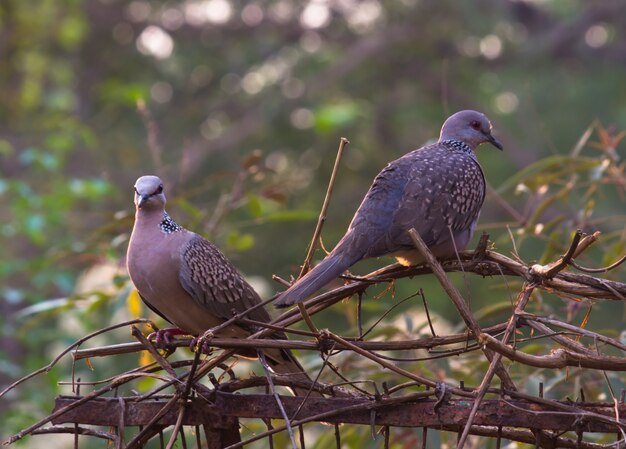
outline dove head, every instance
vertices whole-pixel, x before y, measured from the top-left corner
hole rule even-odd
[[[471,110],[465,110],[456,113],[449,117],[444,123],[441,130],[440,141],[445,140],[453,140],[460,141],[466,144],[474,151],[478,145],[486,142],[490,143],[500,150],[503,149],[502,144],[491,135],[492,126],[488,118],[483,114],[479,112]]]
[[[163,183],[159,177],[150,175],[140,177],[136,182],[134,186],[135,195],[134,199],[137,209],[150,210],[163,209],[165,205],[166,201],[163,191]]]

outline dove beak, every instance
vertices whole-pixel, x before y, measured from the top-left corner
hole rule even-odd
[[[148,201],[149,197],[149,195],[145,195],[137,194],[138,199],[137,200],[137,208],[140,209],[141,209],[144,204]]]
[[[485,135],[487,136],[486,137],[489,143],[490,143],[497,148],[502,151],[503,149],[503,148],[502,144],[489,133]]]

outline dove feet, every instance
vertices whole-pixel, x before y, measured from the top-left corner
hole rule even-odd
[[[190,343],[189,348],[195,352],[199,350],[202,352],[201,353],[209,355],[213,352],[213,348],[210,345],[210,341],[213,336],[212,334],[203,334],[205,335],[198,336],[193,338]]]
[[[149,340],[154,340],[157,346],[162,346],[167,345],[172,343],[172,338],[178,335],[183,335],[187,336],[191,334],[179,328],[173,327],[169,328],[165,328],[152,333],[148,337]]]

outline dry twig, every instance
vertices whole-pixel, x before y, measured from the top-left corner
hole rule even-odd
[[[540,270],[487,249],[485,238],[479,251],[460,252],[457,259],[441,263],[430,259],[431,266],[401,267],[395,264],[384,268],[306,301],[308,313],[315,314],[346,297],[363,292],[373,284],[434,272],[452,299],[469,328],[465,334],[435,336],[406,341],[372,341],[343,337],[329,331],[299,331],[288,328],[302,319],[298,309],[290,309],[267,325],[246,319],[248,311],[236,315],[223,325],[229,325],[238,321],[257,326],[260,330],[244,340],[214,337],[220,327],[208,331],[204,337],[212,346],[225,349],[221,354],[202,361],[198,352],[193,362],[187,361],[172,363],[162,357],[136,328],[132,330],[140,342],[72,351],[73,360],[145,350],[150,350],[158,363],[158,367],[144,367],[107,380],[109,384],[73,402],[71,407],[59,410],[8,440],[12,442],[30,433],[47,431],[40,426],[134,379],[144,376],[153,376],[163,381],[157,388],[132,400],[145,401],[174,384],[177,392],[160,405],[160,410],[128,444],[128,448],[138,447],[161,428],[155,425],[161,417],[176,410],[176,428],[168,444],[172,446],[176,434],[185,424],[189,405],[174,410],[181,399],[187,404],[190,393],[195,391],[200,399],[210,405],[216,392],[198,382],[216,367],[228,370],[222,365],[239,350],[246,348],[276,348],[310,350],[334,355],[339,351],[350,351],[413,382],[389,389],[384,388],[385,395],[379,395],[377,386],[373,383],[376,401],[369,400],[352,406],[294,420],[291,424],[297,426],[316,420],[324,420],[350,410],[374,410],[392,403],[406,401],[411,395],[402,396],[386,403],[389,394],[415,384],[436,387],[439,381],[400,368],[374,351],[392,351],[424,348],[431,349],[465,342],[476,337],[491,351],[491,364],[478,389],[447,386],[446,391],[457,397],[474,398],[472,405],[476,410],[487,392],[506,395],[557,409],[566,414],[580,416],[585,420],[626,427],[617,414],[608,417],[576,406],[568,407],[554,401],[525,395],[514,390],[514,385],[503,382],[503,391],[489,387],[502,355],[532,366],[549,367],[577,366],[592,369],[621,370],[626,368],[625,359],[601,354],[597,348],[593,350],[551,329],[547,325],[606,344],[624,351],[626,347],[619,341],[556,319],[529,314],[523,310],[533,289],[543,289],[560,295],[575,296],[584,300],[623,300],[626,295],[626,284],[582,274],[563,272],[563,268],[598,236],[579,237],[579,242],[573,242],[568,252],[558,261]],[[514,312],[508,322],[482,329],[460,294],[445,276],[445,272],[458,271],[486,276],[503,275],[520,277],[526,283]],[[500,436],[526,442],[533,441],[538,434],[543,447],[574,447],[593,448],[592,443],[559,438],[546,442],[545,435],[502,428],[495,430],[471,424],[475,412],[471,409],[464,432],[468,434]],[[516,328],[526,325],[551,338],[563,348],[544,356],[529,355],[510,347],[508,343]],[[233,391],[273,383],[290,387],[311,388],[328,395],[345,394],[337,385],[312,384],[291,379],[287,376],[273,376],[269,378],[234,379],[214,385],[220,391]],[[32,375],[44,372],[54,366],[62,356],[95,335],[113,329],[118,325],[97,332],[78,341],[46,367]],[[300,336],[300,340],[275,340],[266,338],[277,331],[289,332]],[[276,427],[251,439],[235,444],[235,448],[280,431],[285,427]],[[167,349],[189,345],[189,339],[176,339]],[[336,371],[347,382],[354,385],[358,382]],[[166,370],[168,378],[154,374],[156,370]],[[328,357],[324,357],[325,366],[331,367]],[[462,429],[443,426],[455,432]],[[498,340],[492,336],[504,332]],[[431,396],[435,392],[431,390],[423,393]]]

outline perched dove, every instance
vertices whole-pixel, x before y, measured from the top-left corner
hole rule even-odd
[[[403,266],[423,263],[406,231],[414,227],[436,257],[443,258],[454,256],[455,252],[465,249],[471,239],[485,196],[486,185],[483,173],[474,152],[478,145],[487,141],[502,151],[502,145],[491,135],[492,125],[485,115],[476,111],[466,110],[452,114],[443,125],[438,142],[415,150],[390,163],[378,174],[353,218],[345,235],[326,258],[279,296],[275,303],[278,308],[301,302],[340,275],[347,269],[362,259],[390,255],[395,257]]]
[[[173,221],[164,208],[166,201],[161,180],[155,176],[143,176],[137,180],[134,187],[135,193],[136,216],[127,254],[127,265],[130,276],[141,297],[150,309],[180,329],[173,329],[172,333],[186,333],[197,336],[233,317],[233,311],[242,312],[261,302],[260,297],[242,277],[230,261],[212,244],[200,236],[185,229]],[[279,349],[264,349],[264,354],[273,371],[283,374],[289,374],[296,380],[309,379],[298,362],[290,351]],[[232,324],[221,331],[216,335],[226,337],[245,338],[258,329],[248,326]],[[247,314],[247,318],[261,322],[270,322],[270,316],[265,308],[261,307]],[[257,357],[256,350],[240,352],[246,357]],[[278,339],[286,339],[285,334],[277,332],[272,337]],[[294,391],[300,396],[307,391]]]

